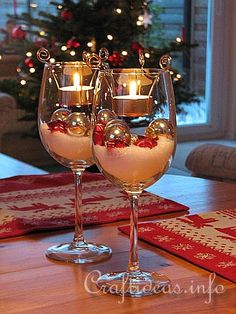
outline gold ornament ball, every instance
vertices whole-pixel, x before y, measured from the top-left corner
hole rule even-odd
[[[99,111],[97,115],[97,122],[101,122],[101,123],[105,124],[111,120],[116,118],[116,116],[114,112],[108,109],[103,109]]]
[[[130,130],[127,124],[123,121],[116,119],[110,121],[109,122],[106,126],[104,131],[105,135],[105,143],[109,142],[110,143],[118,143],[116,142],[122,143],[126,145],[130,145],[131,141],[131,135]]]
[[[131,134],[131,142],[132,144],[136,143],[138,139],[138,135],[134,134]]]
[[[81,136],[83,136],[87,134],[90,128],[90,124],[89,119],[84,113],[74,112],[69,115],[66,121],[67,126],[67,130],[70,135]]]
[[[171,123],[168,119],[160,118],[162,119],[157,119],[151,122],[145,131],[145,136],[150,137],[148,138],[158,139],[159,134],[160,135],[164,135],[169,138],[173,138],[175,132],[173,127]]]
[[[70,111],[70,110],[64,108],[60,108],[60,109],[55,110],[52,115],[51,117],[51,121],[62,120],[60,121],[65,121],[67,119],[71,112]]]

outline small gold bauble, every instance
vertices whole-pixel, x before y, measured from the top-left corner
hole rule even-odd
[[[90,128],[90,123],[89,119],[85,114],[85,113],[74,112],[69,115],[66,121],[67,125],[67,130],[70,135],[81,136],[83,136],[87,134]]]
[[[136,143],[138,139],[138,135],[134,134],[131,134],[131,142],[132,144]]]
[[[124,127],[129,129],[128,125],[127,124],[124,120],[117,119],[113,119],[107,122],[109,123],[106,124],[106,128],[107,128],[111,125],[117,125],[115,124],[121,125],[125,126]]]
[[[114,112],[108,109],[103,109],[99,111],[97,115],[97,122],[99,122],[105,124],[111,120],[116,118],[116,116]]]
[[[104,131],[105,137],[104,135],[106,145],[113,144],[114,144],[114,147],[124,147],[130,145],[131,141],[131,135],[130,130],[127,124],[123,121],[116,119],[110,121],[109,122],[106,126]]]
[[[175,133],[174,127],[173,127],[171,122],[167,119],[162,118],[158,119],[157,119],[151,122],[145,131],[145,136],[150,137],[148,138],[158,139],[159,134],[160,135],[164,135],[169,138],[173,138]]]
[[[60,109],[55,110],[52,115],[51,117],[51,121],[55,121],[58,120],[65,121],[71,112],[70,111],[70,110],[64,108],[60,108]]]

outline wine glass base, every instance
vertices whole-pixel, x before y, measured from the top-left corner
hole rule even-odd
[[[80,264],[88,263],[99,262],[108,258],[112,255],[112,249],[104,245],[79,241],[81,242],[76,243],[70,242],[72,243],[66,243],[54,246],[47,249],[45,253],[47,257],[55,260]]]
[[[170,286],[170,280],[166,276],[153,272],[139,271],[134,272],[124,272],[110,273],[106,273],[99,277],[96,283],[99,290],[106,293],[108,292],[112,294],[117,295],[133,297],[137,297],[148,296],[161,293]]]

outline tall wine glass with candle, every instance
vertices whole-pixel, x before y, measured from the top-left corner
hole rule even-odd
[[[42,143],[48,152],[53,158],[64,166],[70,168],[74,174],[75,194],[75,228],[74,237],[71,242],[53,246],[47,249],[46,256],[53,259],[69,262],[78,263],[87,263],[100,261],[110,256],[112,250],[105,245],[87,242],[84,238],[81,208],[82,202],[82,177],[86,168],[93,164],[91,144],[91,118],[92,100],[94,92],[95,71],[88,66],[83,62],[57,62],[53,64],[46,63],[43,74],[41,88],[38,112],[38,127]],[[39,54],[38,58],[41,58]]]
[[[174,155],[176,142],[175,104],[171,78],[168,69],[168,56],[161,60],[162,69],[133,69],[115,69],[100,71],[96,84],[94,102],[94,113],[97,117],[93,133],[93,152],[96,163],[103,174],[112,182],[120,187],[127,193],[131,205],[130,228],[130,246],[129,261],[127,270],[122,272],[105,273],[97,280],[97,284],[102,290],[106,290],[114,294],[119,294],[137,297],[158,293],[171,283],[166,276],[153,272],[140,270],[137,244],[138,200],[143,190],[157,181],[167,170]]]

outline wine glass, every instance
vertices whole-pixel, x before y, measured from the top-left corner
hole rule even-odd
[[[105,245],[87,242],[84,238],[83,233],[83,226],[81,209],[82,201],[82,177],[86,168],[93,164],[92,150],[91,145],[91,128],[92,122],[91,115],[96,71],[81,61],[82,62],[57,62],[53,64],[46,63],[44,69],[42,80],[38,112],[38,127],[41,140],[45,148],[52,157],[62,165],[71,169],[74,175],[75,193],[75,229],[73,241],[53,246],[46,250],[46,256],[50,258],[62,261],[77,263],[84,263],[97,262],[109,257],[111,254],[111,249]],[[41,56],[37,57],[41,60]]]
[[[93,111],[96,118],[92,139],[93,143],[93,154],[97,165],[101,172],[112,182],[121,188],[127,193],[131,205],[130,228],[130,247],[128,267],[126,271],[106,273],[100,276],[97,281],[97,286],[104,291],[116,294],[137,297],[158,293],[171,283],[166,276],[153,272],[144,271],[140,269],[137,245],[138,239],[138,231],[137,227],[138,217],[138,200],[143,190],[158,180],[167,170],[174,155],[176,144],[176,120],[174,95],[167,61],[162,58],[161,69],[142,68],[122,69],[108,69],[99,72],[95,89]]]

